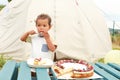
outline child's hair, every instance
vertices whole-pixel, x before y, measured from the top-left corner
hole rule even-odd
[[[51,25],[51,17],[49,15],[45,14],[40,14],[39,16],[38,14],[36,21],[35,21],[37,25],[37,20],[40,19],[48,19],[48,24]]]

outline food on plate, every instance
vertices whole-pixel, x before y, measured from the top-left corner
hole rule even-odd
[[[73,78],[85,78],[93,76],[94,72],[94,70],[93,66],[86,61],[84,60],[79,60],[65,59],[66,60],[61,60],[57,61],[53,67],[54,70],[58,77],[63,75],[66,74],[70,74],[70,77]]]
[[[37,57],[39,58],[31,58],[27,59],[27,63],[29,67],[38,68],[48,68],[52,67],[53,63],[54,62],[50,59],[46,58],[41,58]]]
[[[87,70],[82,69],[84,70],[73,70],[71,77],[74,78],[84,78],[91,77],[94,73],[93,67],[92,67]]]
[[[73,68],[63,69],[57,66],[54,66],[54,70],[57,74],[57,76],[59,76],[69,73],[73,70]]]
[[[45,61],[40,58],[35,58],[34,61],[34,65],[41,65],[46,63],[46,61]]]

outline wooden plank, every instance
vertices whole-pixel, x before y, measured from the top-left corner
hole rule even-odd
[[[102,63],[96,63],[96,65],[102,68],[107,72],[116,77],[119,79],[120,79],[120,72],[117,70],[106,64]]]
[[[48,69],[46,68],[36,68],[36,74],[37,80],[51,80],[49,74],[48,73]]]
[[[105,71],[103,70],[105,69],[103,69],[98,66],[94,64],[93,64],[95,72],[105,78],[103,79],[106,80],[104,79],[109,80],[120,80],[118,79],[112,75]]]
[[[31,70],[29,66],[28,66],[26,62],[21,62],[20,65],[18,76],[18,79],[16,80],[32,80],[31,74]]]
[[[120,71],[120,65],[119,65],[115,63],[109,63],[107,64],[114,68]]]
[[[50,68],[50,73],[52,73],[52,80],[58,80],[52,68]]]
[[[0,72],[0,80],[16,80],[17,76],[17,71],[18,71],[16,67],[16,62],[12,60],[8,60],[10,61],[7,61]],[[16,75],[15,76],[15,74],[16,74]]]

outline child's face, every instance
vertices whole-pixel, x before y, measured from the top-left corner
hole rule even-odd
[[[37,22],[36,26],[39,33],[45,31],[43,32],[47,32],[51,27],[48,23],[48,19],[38,19]]]

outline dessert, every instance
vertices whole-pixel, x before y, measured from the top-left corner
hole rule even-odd
[[[34,65],[41,65],[47,63],[45,61],[40,58],[35,58],[34,61]]]
[[[86,61],[84,60],[79,60],[65,59],[66,60],[61,60],[57,61],[53,67],[54,70],[58,77],[63,75],[66,74],[70,74],[70,77],[73,78],[84,78],[91,77],[94,73],[94,71],[93,66]]]
[[[48,68],[52,67],[53,63],[53,61],[51,59],[38,57],[36,58],[31,58],[27,59],[27,63],[29,67],[40,68]]]

